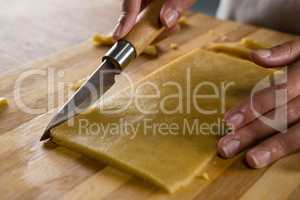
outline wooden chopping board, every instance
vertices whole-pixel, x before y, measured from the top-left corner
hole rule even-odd
[[[195,179],[191,185],[172,195],[166,193],[147,183],[142,180],[114,169],[100,162],[95,161],[80,154],[58,146],[50,142],[43,145],[39,140],[43,129],[53,113],[53,109],[62,103],[62,94],[67,94],[68,90],[55,87],[49,90],[46,80],[48,75],[54,74],[54,84],[62,80],[68,84],[85,77],[94,70],[106,48],[95,49],[88,41],[77,46],[65,50],[52,56],[35,62],[24,68],[0,75],[0,93],[5,94],[11,101],[10,108],[0,115],[0,199],[131,199],[244,199],[300,199],[300,154],[295,154],[280,161],[268,168],[257,170],[248,169],[244,164],[241,157],[229,160],[223,160],[216,156],[207,167],[206,171],[211,179],[207,181],[200,177]],[[151,58],[143,56],[134,61],[126,70],[132,76],[137,79],[158,68],[175,58],[194,48],[204,46],[211,41],[237,41],[244,37],[249,37],[268,44],[275,45],[290,40],[293,36],[255,27],[242,25],[226,21],[218,21],[210,17],[194,13],[190,18],[190,26],[184,28],[178,33],[159,43],[160,54],[158,58]],[[38,108],[35,114],[26,114],[20,107],[20,98],[29,108]],[[22,82],[21,78],[33,72],[39,72],[40,75],[30,76]],[[178,50],[172,50],[169,45],[174,42],[180,45]],[[20,91],[16,91],[17,83],[22,83]],[[47,101],[47,95],[52,96],[53,101]],[[120,84],[113,87],[122,87]],[[50,110],[46,109],[49,104]]]

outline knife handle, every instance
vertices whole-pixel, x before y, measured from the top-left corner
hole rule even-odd
[[[151,44],[165,29],[162,25],[160,21],[160,11],[163,4],[166,0],[152,0],[150,4],[142,11],[138,17],[138,21],[130,32],[122,39],[118,41],[113,46],[108,52],[104,55],[103,60],[107,60],[119,69],[124,70],[129,63],[135,58],[141,54],[147,46]]]
[[[163,32],[164,28],[161,23],[160,20],[160,11],[165,1],[163,0],[153,0],[140,14],[138,17],[138,20],[136,24],[133,28],[126,36],[124,39],[133,45],[135,49],[136,56],[140,55],[147,46],[149,45]]]

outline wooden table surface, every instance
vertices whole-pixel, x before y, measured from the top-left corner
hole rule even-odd
[[[85,77],[92,72],[99,63],[99,59],[107,49],[103,48],[94,48],[87,39],[94,32],[110,32],[116,17],[111,13],[119,11],[119,1],[90,1],[83,6],[78,0],[67,0],[63,2],[56,0],[51,0],[40,2],[36,0],[22,0],[19,5],[15,0],[4,3],[4,8],[0,12],[9,21],[4,20],[7,28],[0,30],[0,34],[6,38],[1,44],[0,89],[0,94],[10,99],[10,107],[0,115],[0,199],[148,199],[251,199],[288,199],[293,200],[300,199],[300,154],[295,154],[284,159],[267,168],[256,170],[247,169],[240,157],[228,160],[222,160],[217,156],[210,162],[205,170],[209,175],[211,180],[207,181],[201,178],[197,178],[187,187],[172,195],[168,194],[145,182],[128,174],[121,172],[102,163],[88,158],[81,154],[56,145],[50,142],[43,144],[38,141],[55,108],[63,103],[60,99],[61,93],[68,94],[68,89],[56,87],[51,90],[45,76],[54,73],[53,85],[57,86],[61,82],[68,84]],[[206,46],[209,42],[220,41],[237,41],[246,36],[271,45],[279,44],[293,38],[291,35],[279,33],[255,27],[242,25],[231,22],[218,21],[210,17],[194,13],[190,18],[190,26],[183,29],[178,33],[159,43],[159,58],[151,58],[143,56],[137,59],[126,69],[128,74],[137,79],[154,70],[194,48]],[[35,77],[31,77],[22,82],[21,90],[17,92],[18,79],[31,72],[42,73]],[[20,104],[19,99],[31,108],[43,109],[34,114],[26,112]],[[169,47],[172,42],[179,43],[179,49],[175,51]],[[76,45],[49,56],[51,54],[70,45]],[[103,23],[98,27],[95,15]],[[73,24],[72,28],[64,25],[69,23]],[[35,10],[31,10],[33,5],[37,6]],[[36,28],[28,30],[29,25]],[[96,7],[103,12],[98,13]],[[119,83],[114,87],[122,87]],[[74,19],[79,22],[74,25]],[[35,3],[27,6],[28,2]],[[45,16],[37,19],[36,16]],[[11,31],[17,29],[18,33]]]
[[[21,67],[25,64],[34,60],[47,56],[65,48],[79,43],[89,38],[94,32],[109,33],[117,21],[121,6],[121,0],[91,0],[87,1],[77,0],[12,0],[8,1],[4,0],[0,0],[1,9],[0,12],[0,40],[0,73],[11,70],[13,68]]]

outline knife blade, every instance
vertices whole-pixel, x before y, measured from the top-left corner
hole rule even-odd
[[[75,116],[83,111],[98,100],[115,82],[115,76],[121,73],[121,66],[126,66],[131,60],[135,58],[136,53],[134,48],[128,41],[122,40],[116,43],[108,52],[103,58],[103,60],[99,67],[94,71],[87,80],[72,97],[68,100],[51,120],[45,130],[41,138],[41,141],[45,140],[50,138],[50,130],[54,127]]]
[[[58,125],[79,114],[99,99],[115,82],[115,76],[121,72],[132,60],[142,53],[146,46],[152,43],[164,30],[164,29],[160,23],[160,10],[164,2],[163,0],[153,0],[148,6],[139,16],[138,21],[134,27],[127,35],[125,38],[115,43],[111,49],[104,56],[100,65],[88,79],[57,113],[50,121],[45,130],[40,140],[42,141],[51,138],[50,130]]]
[[[116,69],[114,65],[107,60],[105,60],[91,76],[75,94],[68,100],[51,120],[46,128],[42,137],[41,136],[41,141],[50,138],[50,130],[54,127],[58,125],[75,116],[88,107],[92,104],[108,90],[110,86],[114,84],[114,78],[116,74],[117,76],[119,70]]]

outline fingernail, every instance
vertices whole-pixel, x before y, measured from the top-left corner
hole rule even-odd
[[[270,50],[266,49],[261,49],[263,50],[258,50],[254,52],[259,56],[263,58],[267,58],[271,56],[272,52]]]
[[[220,152],[223,157],[231,157],[235,155],[237,153],[238,153],[240,145],[240,141],[236,139],[231,139],[233,140],[225,141],[224,142],[225,144],[220,148]]]
[[[179,16],[178,10],[177,12],[175,9],[167,9],[165,12],[164,16],[165,22],[168,28],[170,28],[175,25],[177,20],[178,20]]]
[[[113,35],[114,39],[119,39],[121,35],[122,27],[120,23],[118,24],[117,24],[113,32]]]
[[[229,117],[226,121],[227,125],[233,128],[235,128],[239,126],[239,125],[243,123],[244,119],[244,115],[240,113],[237,113]]]
[[[253,167],[257,168],[261,168],[266,166],[272,162],[271,152],[266,150],[255,150],[254,152],[253,150],[251,157],[250,156],[251,161],[249,161],[254,163],[251,163]]]

